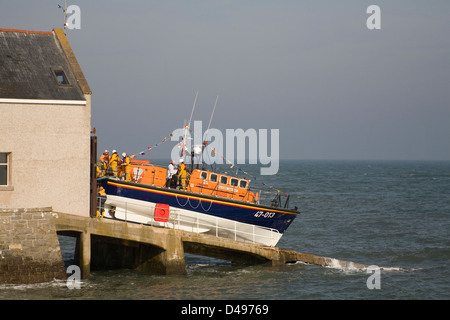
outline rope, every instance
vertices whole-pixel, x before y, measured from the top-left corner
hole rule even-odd
[[[177,195],[175,196],[178,204],[179,205],[183,207],[184,207],[188,204],[189,200],[189,199],[188,197],[184,205],[181,204],[178,199],[178,196]]]

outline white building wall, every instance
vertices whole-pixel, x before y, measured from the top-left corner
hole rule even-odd
[[[90,174],[90,142],[91,120],[91,96],[86,94],[86,104],[76,105],[51,104],[9,103],[0,103],[0,152],[11,152],[10,162],[11,186],[6,188],[0,186],[0,208],[23,208],[52,207],[54,211],[84,216],[89,216]]]

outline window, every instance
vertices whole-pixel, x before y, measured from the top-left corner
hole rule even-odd
[[[227,184],[228,182],[228,177],[226,176],[221,176],[220,181],[221,184]]]
[[[231,186],[238,186],[238,179],[234,178],[231,178],[230,183]]]
[[[10,159],[10,153],[8,153],[0,152],[0,186],[9,186],[9,179],[10,181],[9,172],[10,168],[9,167],[10,162],[9,157]]]
[[[202,180],[206,180],[207,178],[207,172],[203,172],[205,171],[201,172],[200,177]]]
[[[217,174],[213,174],[213,172],[210,176],[210,181],[212,182],[216,182],[218,181],[218,177]]]
[[[61,86],[70,86],[70,84],[63,70],[59,69],[52,69],[56,82]]]
[[[247,181],[245,180],[240,180],[240,186],[239,184],[240,188],[245,189],[247,186]]]

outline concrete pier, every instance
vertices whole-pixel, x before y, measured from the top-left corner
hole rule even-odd
[[[365,265],[275,247],[271,247],[207,235],[171,229],[141,225],[115,220],[96,218],[88,218],[60,213],[52,215],[52,219],[58,234],[79,235],[80,259],[80,267],[82,271],[82,278],[89,277],[91,266],[102,267],[116,266],[121,267],[130,267],[138,270],[154,272],[161,274],[186,274],[184,254],[189,253],[213,257],[246,264],[269,263],[276,265],[298,262],[347,269],[364,269]]]
[[[90,276],[91,254],[91,234],[89,230],[80,233],[80,264],[81,274],[83,278],[87,278]]]
[[[83,279],[89,277],[91,264],[98,268],[107,267],[126,267],[163,274],[186,274],[182,236],[182,232],[178,230],[146,226],[114,220],[84,217],[59,213],[53,215],[53,222],[58,234],[78,237],[80,251],[78,255]]]

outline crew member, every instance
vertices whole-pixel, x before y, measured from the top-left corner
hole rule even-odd
[[[186,166],[183,159],[180,159],[179,161],[180,163],[178,167],[178,171],[180,180],[181,182],[181,190],[186,190],[186,179],[187,175]]]
[[[113,150],[113,152],[109,162],[109,165],[113,172],[114,176],[116,176],[116,177],[120,175],[120,167],[121,161],[119,155],[118,155],[116,150]]]
[[[175,161],[171,160],[168,166],[166,182],[166,186],[170,188],[176,188],[176,179],[177,169],[175,163]]]
[[[96,163],[96,176],[97,178],[102,177],[101,175],[101,171],[100,166],[102,166],[98,163]]]
[[[130,162],[130,158],[125,152],[123,153],[122,154],[122,169],[125,175],[125,181],[131,181],[131,169]]]
[[[101,216],[101,218],[103,218],[104,212],[104,204],[106,200],[106,193],[104,188],[102,187],[104,186],[100,186],[98,190],[98,205],[99,205],[97,209],[97,217]]]
[[[109,151],[107,150],[105,150],[103,154],[100,157],[100,177],[104,177],[106,174],[107,169],[108,169],[110,157],[109,156]]]

